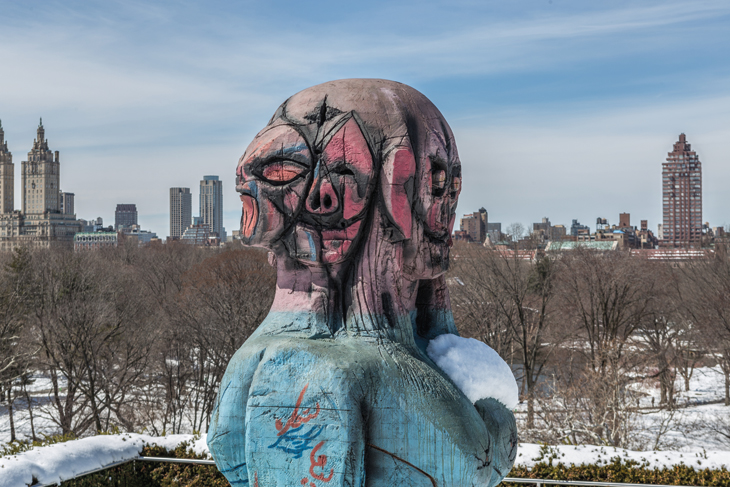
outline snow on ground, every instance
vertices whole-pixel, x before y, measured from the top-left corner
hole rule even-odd
[[[41,438],[45,435],[53,435],[61,432],[58,427],[52,420],[49,414],[44,411],[51,403],[51,391],[52,387],[50,379],[41,375],[32,375],[33,383],[27,386],[31,399],[33,408],[33,420],[36,436]],[[31,435],[30,417],[26,399],[21,396],[14,399],[14,419],[17,438],[21,440],[29,439]],[[0,409],[0,449],[10,440],[10,425],[7,404],[1,404]],[[59,386],[64,389],[66,385],[64,378],[60,378]]]
[[[720,401],[724,399],[724,395],[723,376],[719,366],[714,367],[704,367],[695,369],[690,381],[690,391],[684,391],[684,381],[678,374],[675,384],[675,397],[679,405],[693,405],[704,404],[714,401]],[[660,399],[660,391],[658,379],[649,379],[638,384],[636,389],[645,395],[640,400],[640,407],[649,407],[658,406]]]
[[[145,444],[155,444],[172,450],[184,441],[193,441],[192,449],[197,453],[208,453],[205,437],[197,439],[190,435],[171,435],[164,437],[155,437],[138,434],[122,434],[120,435],[102,435],[41,447],[37,447],[19,454],[0,458],[0,487],[19,487],[31,484],[33,477],[42,484],[46,484],[67,480],[107,465],[137,457]]]
[[[730,443],[728,439],[707,431],[706,427],[708,423],[722,419],[730,422],[730,407],[724,406],[724,380],[720,367],[703,367],[695,370],[690,380],[690,390],[685,392],[683,379],[678,376],[675,385],[675,398],[678,405],[683,406],[676,409],[672,418],[668,418],[669,412],[652,407],[660,404],[660,388],[657,380],[650,380],[639,384],[638,391],[644,394],[640,401],[641,413],[638,418],[637,430],[646,432],[647,436],[655,435],[657,430],[662,427],[662,423],[671,423],[668,431],[664,434],[659,446],[663,450],[671,449],[686,452],[698,452],[704,449],[713,450],[729,449]]]
[[[567,465],[595,464],[602,465],[611,463],[611,458],[620,457],[623,461],[634,460],[640,463],[648,462],[650,468],[671,468],[675,465],[682,465],[691,466],[697,469],[712,468],[710,469],[730,468],[730,451],[701,451],[692,453],[675,451],[660,451],[640,452],[614,448],[587,445],[569,446],[564,445],[547,447],[547,454],[541,456],[541,449],[546,447],[536,444],[519,444],[516,464],[530,468],[541,461],[547,463],[549,458],[553,456],[552,465],[560,463]]]
[[[684,391],[684,380],[678,376],[675,385],[675,398],[679,407],[671,413],[659,408],[660,392],[658,380],[650,379],[633,385],[633,389],[641,395],[639,404],[640,408],[635,418],[633,440],[634,448],[643,450],[654,449],[678,451],[688,453],[706,450],[730,450],[730,438],[725,438],[707,428],[711,423],[725,422],[730,434],[730,407],[723,406],[724,394],[724,378],[718,366],[697,368],[690,379],[690,391]],[[518,429],[526,414],[527,404],[523,401],[514,409],[518,419]],[[657,442],[657,436],[661,430],[661,438]]]

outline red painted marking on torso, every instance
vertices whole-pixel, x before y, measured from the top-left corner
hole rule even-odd
[[[334,468],[330,470],[329,476],[325,477],[324,473],[320,474],[315,473],[314,470],[315,467],[319,467],[324,469],[327,463],[327,455],[318,455],[315,461],[315,455],[318,450],[322,447],[325,442],[321,440],[313,449],[310,454],[310,463],[311,463],[309,471],[310,475],[316,479],[324,482],[328,482],[332,480],[334,472]]]
[[[316,409],[314,413],[309,414],[311,408],[307,408],[300,416],[299,411],[299,406],[300,408],[305,393],[308,387],[307,383],[300,393],[293,412],[285,424],[284,425],[280,419],[276,419],[275,426],[278,431],[277,436],[280,436],[286,433],[290,428],[297,428],[313,419],[317,417],[320,411],[320,407],[318,401],[316,404]]]

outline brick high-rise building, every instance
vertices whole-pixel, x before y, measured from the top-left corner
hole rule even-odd
[[[472,242],[484,243],[487,234],[488,214],[485,208],[480,208],[480,211],[465,215],[461,218],[460,225],[460,230],[467,233]]]
[[[136,204],[117,204],[115,212],[115,230],[131,229],[133,225],[138,225],[138,215],[136,207]]]
[[[192,196],[189,188],[184,188],[179,187],[175,188],[170,188],[170,238],[180,238],[192,222]]]
[[[682,133],[663,165],[662,177],[663,199],[663,211],[662,240],[659,245],[665,247],[684,248],[697,247],[701,246],[702,228],[702,181],[701,164],[697,155],[686,140],[686,136]]]
[[[619,216],[619,223],[618,227],[621,228],[631,228],[630,219],[630,213],[620,213]]]

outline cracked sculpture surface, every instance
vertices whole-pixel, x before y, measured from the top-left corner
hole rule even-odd
[[[514,416],[499,393],[488,396],[465,392],[464,378],[448,370],[449,357],[458,357],[461,341],[495,355],[486,345],[457,336],[444,276],[449,264],[450,237],[463,175],[452,131],[434,104],[412,87],[386,80],[337,80],[305,89],[282,103],[266,127],[253,140],[237,165],[237,189],[243,206],[241,234],[244,244],[270,249],[270,261],[277,271],[276,297],[266,319],[230,360],[211,420],[207,442],[221,472],[234,486],[496,486],[514,464],[517,439]],[[517,391],[508,367],[501,359],[477,361],[466,368],[474,377],[465,382],[504,383]],[[442,353],[437,361],[434,343],[457,354]]]

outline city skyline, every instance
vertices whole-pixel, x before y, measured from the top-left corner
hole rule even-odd
[[[228,234],[221,219],[222,193],[222,185],[219,176],[215,175],[206,175],[200,181],[199,193],[198,197],[199,201],[199,213],[201,221],[210,227],[212,233]],[[678,162],[678,154],[691,154],[693,161],[700,165],[699,160],[695,151],[690,151],[690,145],[687,141],[685,133],[681,133],[678,137],[678,141],[674,142],[674,147],[673,152],[669,152],[667,158],[662,164],[663,212],[662,220],[659,221],[658,225],[664,224],[665,229],[668,216],[666,215],[667,198],[667,192],[666,188],[667,180],[667,164],[671,162]],[[0,156],[6,158],[11,164],[9,176],[5,178],[10,184],[10,191],[3,190],[0,194],[5,205],[12,208],[15,204],[13,191],[12,152],[8,149],[7,142],[4,135],[4,129],[0,118]],[[180,220],[177,226],[181,228],[181,234],[192,222],[192,211],[188,210],[191,215],[189,224],[183,226],[184,215],[179,215],[175,216],[176,211],[173,202],[173,193],[182,190],[186,190],[187,206],[191,206],[192,193],[189,188],[169,188],[170,196],[169,202],[168,221],[170,231],[169,236],[181,237],[172,230],[173,226],[173,220]],[[38,137],[34,139],[32,152],[35,151],[39,143],[45,144],[44,148],[45,152],[52,155],[48,149],[48,143],[45,137],[45,129],[41,118],[37,130]],[[719,226],[712,222],[706,222],[702,217],[702,201],[701,178],[701,169],[698,174],[700,179],[699,208],[699,224],[696,231],[698,235],[701,231],[702,225],[706,223],[711,223],[710,227]],[[59,192],[59,209],[63,209],[65,198],[69,200],[69,206],[73,209],[74,205],[74,193],[66,192]],[[120,207],[133,207],[135,223],[137,222],[137,212],[135,204],[117,204],[114,219],[116,228]],[[526,235],[529,234],[529,224],[526,224],[522,221],[515,221],[510,223],[500,222],[496,224],[509,226],[515,223],[522,225]],[[27,203],[24,195],[21,199],[21,205],[20,212]],[[463,228],[463,220],[467,217],[471,217],[471,213],[464,213],[461,219]],[[183,204],[177,200],[180,196],[175,194],[177,206]],[[458,231],[461,225],[455,224],[454,231]],[[216,232],[214,227],[221,228],[222,232]],[[602,214],[596,218],[606,220]],[[661,236],[662,232],[661,228],[657,234]],[[1,187],[6,187],[7,183],[3,183]],[[719,227],[727,227],[728,225],[723,224]],[[23,168],[27,162],[23,160]],[[239,230],[238,225],[233,230]],[[9,193],[9,200],[5,195]],[[207,223],[206,218],[212,220]],[[56,159],[58,156],[58,151],[56,151]],[[481,211],[486,211],[482,206]],[[607,220],[611,221],[610,215]],[[682,243],[680,246],[687,246]],[[76,218],[81,218],[78,214]],[[543,217],[543,222],[544,220],[548,217]],[[588,224],[587,228],[592,228]],[[576,218],[571,220],[575,222]],[[72,209],[70,213],[74,213]]]
[[[291,2],[231,5],[185,3],[173,9],[160,2],[88,3],[3,3],[4,27],[0,35],[0,57],[5,75],[0,81],[0,113],[9,150],[17,156],[28,151],[39,116],[53,133],[51,144],[64,155],[64,190],[74,193],[77,216],[111,221],[118,201],[135,201],[141,225],[165,237],[169,230],[169,187],[192,187],[204,174],[218,174],[223,184],[224,225],[229,232],[238,228],[241,207],[234,189],[234,168],[246,145],[284,99],[307,86],[343,77],[376,77],[399,80],[423,92],[439,107],[454,130],[465,174],[458,212],[464,214],[485,206],[494,222],[531,224],[547,214],[555,222],[592,222],[598,217],[628,212],[649,220],[650,229],[662,221],[661,163],[678,133],[685,133],[703,162],[703,220],[719,226],[730,223],[729,167],[724,156],[730,151],[730,71],[728,67],[730,5],[722,1],[589,4],[574,1],[528,2],[516,6],[502,2],[406,3],[392,5],[375,1],[355,7],[325,2],[305,6]],[[293,28],[281,27],[277,12],[286,7],[296,19]],[[53,79],[33,75],[39,65],[54,73]],[[324,22],[328,30],[314,28]],[[15,193],[21,194],[17,177]]]

